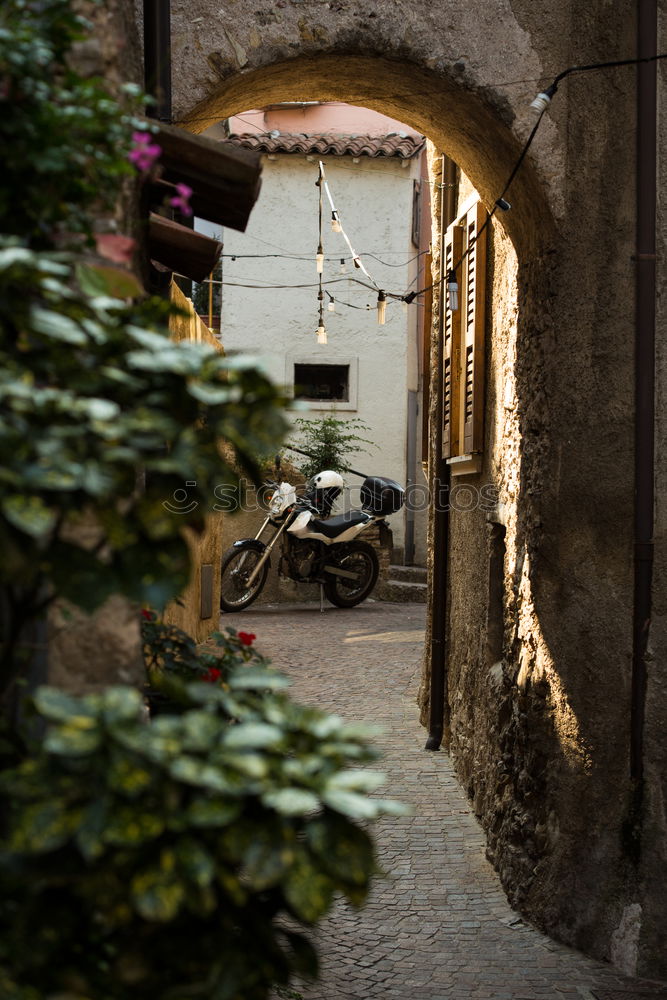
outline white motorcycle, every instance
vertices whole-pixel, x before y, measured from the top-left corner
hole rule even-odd
[[[375,548],[357,538],[362,532],[400,509],[404,501],[404,489],[397,483],[384,477],[367,477],[360,488],[361,508],[330,517],[334,502],[343,490],[344,482],[338,473],[326,470],[311,479],[300,497],[295,487],[286,482],[266,484],[275,491],[269,498],[269,513],[255,537],[236,541],[223,556],[221,579],[221,610],[229,612],[239,611],[250,605],[261,593],[269,571],[271,553],[281,540],[280,575],[297,582],[320,584],[328,600],[338,607],[349,608],[359,604],[370,595],[377,581],[379,567]],[[274,530],[267,542],[261,537],[269,526]]]

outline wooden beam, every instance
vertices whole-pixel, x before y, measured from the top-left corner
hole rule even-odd
[[[223,247],[220,242],[151,212],[149,223],[148,246],[149,258],[172,271],[197,281],[202,281],[210,274],[221,255]]]
[[[154,140],[163,149],[159,162],[162,169],[162,178],[169,183],[185,183],[194,191],[189,201],[196,216],[221,225],[244,231],[261,186],[261,155],[256,152],[239,148],[234,145],[195,135],[174,126],[160,124]]]

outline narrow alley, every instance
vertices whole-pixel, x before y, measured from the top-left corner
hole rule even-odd
[[[323,972],[319,983],[298,985],[305,1000],[547,1000],[560,997],[582,1000],[630,1000],[642,997],[667,998],[667,986],[626,978],[612,968],[556,943],[524,923],[507,902],[495,873],[485,858],[484,836],[455,777],[453,765],[446,752],[427,753],[415,703],[424,633],[425,606],[369,602],[350,611],[316,605],[266,606],[223,616],[222,624],[257,633],[256,647],[293,680],[295,698],[340,714],[348,720],[363,720],[383,727],[379,742],[388,779],[384,791],[413,805],[412,817],[384,820],[376,826],[380,863],[387,877],[377,880],[366,907],[360,912],[340,903],[318,932]]]

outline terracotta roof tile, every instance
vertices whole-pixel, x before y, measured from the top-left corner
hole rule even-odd
[[[340,156],[349,155],[356,157],[396,157],[409,160],[424,148],[425,138],[394,133],[384,136],[355,135],[347,136],[331,133],[309,135],[271,132],[265,133],[232,134],[227,141],[241,147],[263,153],[293,153]]]

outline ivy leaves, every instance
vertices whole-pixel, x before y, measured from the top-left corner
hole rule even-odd
[[[314,973],[317,958],[310,942],[296,927],[316,924],[340,892],[354,905],[362,904],[377,866],[371,837],[357,819],[403,811],[396,803],[364,794],[382,783],[379,772],[356,766],[375,757],[362,734],[335,717],[293,703],[279,687],[280,674],[255,661],[230,669],[224,687],[199,682],[187,686],[190,709],[145,723],[141,699],[135,690],[116,686],[99,695],[74,698],[52,688],[39,688],[34,705],[49,727],[41,749],[0,779],[0,801],[10,816],[8,837],[0,847],[0,881],[11,904],[0,904],[0,962],[16,980],[49,993],[65,989],[62,970],[77,967],[82,993],[91,1000],[140,1000],[149,995],[159,1000],[196,981],[208,984],[196,996],[226,995],[232,1000],[266,997],[274,983],[286,981],[291,971]],[[61,928],[54,910],[55,901],[69,916]],[[132,981],[124,981],[122,971],[132,963]],[[94,985],[106,961],[104,986]],[[140,940],[142,960],[137,966],[133,957]],[[280,915],[291,917],[290,930],[283,929]],[[30,939],[21,931],[30,922]]]
[[[216,486],[236,479],[240,466],[254,471],[254,454],[278,439],[284,427],[281,396],[260,373],[237,359],[232,366],[208,345],[169,341],[163,324],[170,308],[164,302],[148,300],[135,305],[117,297],[127,289],[113,268],[83,268],[64,254],[39,253],[0,238],[0,503],[0,547],[11,555],[0,569],[0,583],[32,585],[39,579],[49,581],[56,593],[91,611],[111,593],[118,592],[160,608],[183,588],[188,579],[189,557],[181,529],[187,522],[196,528],[213,505]],[[193,483],[189,510],[170,509],[169,500],[186,482]],[[232,442],[228,460],[221,458],[219,440]],[[137,473],[144,469],[146,489],[136,490]]]

